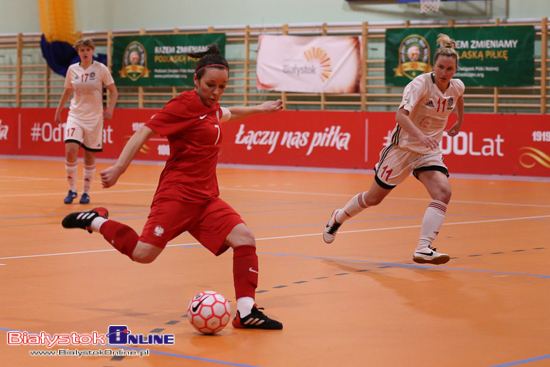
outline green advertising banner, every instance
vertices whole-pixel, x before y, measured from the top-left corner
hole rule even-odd
[[[423,28],[391,29],[386,30],[385,57],[385,84],[391,86],[405,86],[419,74],[432,71],[433,57],[438,47],[436,41],[439,33],[446,34],[456,41],[456,50],[459,56],[458,70],[454,77],[460,79],[468,86],[501,87],[533,86],[535,70],[534,57],[534,50],[535,30],[533,26],[494,26],[496,27],[442,28],[429,29]]]
[[[185,55],[188,53],[205,51],[210,43],[217,43],[223,56],[225,54],[226,34],[211,34],[148,36],[133,36],[115,37],[113,41],[113,77],[116,85],[125,86],[193,86],[194,63],[198,60]]]

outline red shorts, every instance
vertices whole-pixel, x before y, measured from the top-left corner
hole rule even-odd
[[[185,202],[173,200],[157,200],[153,202],[149,216],[139,240],[146,243],[162,248],[170,241],[182,233],[187,231],[205,247],[217,256],[225,252],[229,247],[225,242],[226,238],[234,227],[244,221],[234,209],[220,198],[217,197],[208,201],[197,202],[193,201]]]

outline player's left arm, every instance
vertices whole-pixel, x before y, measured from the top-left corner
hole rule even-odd
[[[458,134],[461,128],[463,122],[464,110],[464,102],[463,95],[461,95],[458,99],[456,103],[456,112],[458,117],[456,122],[447,132],[448,135],[452,137]]]
[[[231,115],[227,121],[234,121],[242,119],[258,114],[268,114],[276,112],[283,109],[282,101],[279,99],[275,101],[267,101],[259,105],[253,106],[235,106],[226,108],[230,111]]]
[[[108,106],[103,115],[105,120],[110,120],[112,117],[114,110],[116,104],[118,100],[118,92],[116,87],[114,83],[113,84],[107,85],[106,88],[110,93],[110,101]]]

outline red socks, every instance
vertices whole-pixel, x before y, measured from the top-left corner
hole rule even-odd
[[[125,254],[133,260],[132,256],[133,252],[137,245],[139,238],[138,234],[130,227],[115,221],[109,220],[100,226],[100,232],[109,243],[116,249],[123,254]]]
[[[258,259],[255,246],[247,245],[243,245],[234,248],[233,263],[234,284],[236,293],[236,299],[243,297],[248,297],[255,298],[255,292],[258,282]]]

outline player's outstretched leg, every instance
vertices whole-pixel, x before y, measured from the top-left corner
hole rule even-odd
[[[240,313],[241,312],[237,311],[236,315],[232,322],[233,327],[238,328],[255,329],[281,330],[283,327],[282,323],[272,319],[267,316],[262,312],[263,308],[259,308],[255,305],[254,305],[250,314],[242,318],[240,317]]]
[[[326,225],[323,232],[323,238],[325,242],[330,244],[334,241],[336,234],[341,225],[341,223],[336,222],[336,215],[338,214],[339,210],[339,209],[333,211],[331,215],[330,219]]]
[[[107,219],[109,214],[107,209],[102,207],[98,207],[88,211],[71,213],[64,218],[61,225],[65,228],[79,228],[87,230],[90,233],[92,233],[91,225],[93,220],[98,217],[102,217]]]
[[[430,246],[415,250],[413,257],[413,261],[417,263],[428,263],[438,265],[447,263],[450,259],[450,256],[447,254],[440,253],[435,250],[437,249]]]

